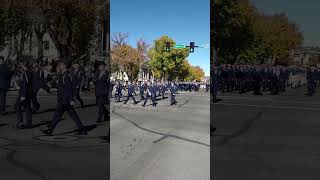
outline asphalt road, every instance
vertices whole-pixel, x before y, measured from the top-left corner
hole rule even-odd
[[[90,129],[89,134],[84,136],[77,136],[72,132],[75,128],[73,121],[65,114],[64,120],[59,123],[55,131],[55,136],[49,137],[41,135],[40,129],[45,129],[47,124],[51,119],[53,115],[56,103],[56,95],[46,95],[46,94],[39,96],[39,100],[41,107],[39,114],[34,114],[33,119],[34,128],[25,130],[19,130],[15,128],[16,123],[16,116],[13,110],[13,105],[16,99],[15,92],[10,92],[8,98],[8,107],[9,115],[4,116],[0,116],[0,179],[5,180],[15,180],[19,179],[32,180],[104,180],[109,179],[108,173],[109,152],[109,144],[102,137],[107,135],[108,129],[106,124],[95,124],[96,112],[95,101],[93,97],[89,97],[85,98],[86,107],[82,109],[78,108],[76,110],[84,124]]]
[[[320,164],[320,92],[311,97],[305,97],[305,88],[294,89],[289,89],[283,94],[273,96],[269,95],[259,96],[255,96],[249,93],[240,95],[236,93],[230,93],[220,94],[219,98],[222,100],[212,105],[212,117],[213,122],[217,128],[215,135],[211,140],[213,160],[212,164],[214,180],[313,180],[320,179],[320,171],[318,171]]]
[[[210,115],[210,102],[209,93],[201,92],[197,93],[181,92],[177,97],[178,104],[173,106],[169,105],[169,99],[160,100],[157,107],[152,107],[148,102],[147,107],[142,107],[140,103],[134,106],[132,99],[125,105],[122,103],[111,102],[111,180],[210,180],[210,137],[209,133]]]

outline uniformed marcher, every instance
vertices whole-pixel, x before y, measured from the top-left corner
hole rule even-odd
[[[41,132],[47,135],[52,135],[53,132],[58,123],[60,122],[62,117],[65,112],[67,112],[70,118],[74,121],[76,126],[77,126],[76,134],[80,135],[84,135],[87,134],[87,131],[74,108],[75,103],[74,94],[74,90],[72,82],[72,78],[71,74],[67,71],[68,62],[64,61],[59,64],[58,71],[58,81],[57,106],[53,118],[51,122],[48,126],[48,129],[44,130]]]
[[[106,107],[105,109],[105,104],[107,100],[108,102],[108,95],[109,91],[110,79],[106,71],[105,66],[105,64],[102,60],[99,65],[99,69],[97,73],[96,74],[95,80],[96,90],[96,99],[98,108],[98,112],[97,123],[101,123],[103,120],[106,121],[108,120],[107,111]]]
[[[146,95],[145,100],[142,106],[145,106],[149,98],[150,99],[151,99],[153,103],[152,95],[152,91],[151,93],[152,89],[151,84],[152,83],[148,82],[146,88]]]
[[[157,96],[156,95],[157,91],[157,87],[155,82],[152,82],[150,86],[151,86],[151,95],[152,105],[155,106],[157,105]]]
[[[135,90],[135,88],[131,81],[129,81],[128,84],[128,92],[127,97],[124,103],[125,105],[129,99],[130,98],[132,98],[134,102],[134,104],[137,104],[138,103],[135,99],[133,95],[133,94]]]
[[[117,80],[115,95],[115,100],[116,102],[120,102],[121,100],[123,87],[121,83],[118,81]]]
[[[5,115],[7,114],[6,109],[6,95],[8,90],[10,86],[11,77],[13,73],[13,71],[6,65],[4,61],[4,57],[1,56],[0,59],[0,111],[1,115]]]
[[[139,86],[140,96],[140,101],[144,100],[145,99],[144,95],[145,89],[146,84],[144,82],[140,82]]]
[[[72,73],[73,83],[73,84],[75,91],[75,99],[79,101],[80,103],[81,108],[85,107],[84,106],[84,103],[81,97],[80,96],[80,92],[82,88],[83,76],[82,71],[80,69],[80,65],[77,63],[73,65],[74,69]]]
[[[176,93],[176,89],[177,89],[176,85],[172,82],[171,81],[170,92],[170,101],[171,101],[170,105],[176,105],[177,103],[175,99]]]
[[[44,73],[39,61],[37,61],[33,64],[32,73],[32,87],[33,91],[32,98],[32,112],[35,113],[40,109],[40,105],[37,98],[37,95],[40,89],[44,87],[45,78],[44,77]]]
[[[28,62],[22,62],[18,65],[20,66],[21,74],[19,78],[17,83],[18,83],[20,88],[18,94],[16,105],[17,124],[17,128],[21,129],[30,128],[32,127],[32,116],[31,105],[31,101],[33,97],[33,91],[31,73],[29,70],[30,69],[29,64]],[[26,115],[24,117],[23,113],[24,114]],[[22,112],[24,109],[24,113]]]

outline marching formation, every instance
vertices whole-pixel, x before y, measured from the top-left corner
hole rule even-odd
[[[200,83],[194,82],[179,82],[169,81],[165,82],[147,81],[126,81],[122,82],[118,81],[111,81],[111,93],[113,96],[113,91],[115,91],[114,96],[115,102],[121,102],[121,98],[123,97],[123,92],[127,91],[127,96],[124,100],[124,105],[128,102],[130,98],[133,100],[134,104],[139,104],[137,103],[142,102],[142,106],[145,106],[149,99],[151,100],[152,106],[157,106],[157,97],[162,97],[159,99],[165,99],[166,94],[170,92],[170,105],[176,105],[177,103],[175,98],[178,91],[193,91],[197,92],[204,88],[207,93],[209,90],[209,83],[204,83],[202,87]],[[134,96],[138,94],[135,92],[139,92],[140,99],[141,100],[137,101]]]
[[[61,120],[66,111],[70,117],[74,122],[77,127],[76,134],[81,135],[87,134],[87,131],[74,107],[77,99],[82,109],[84,106],[84,102],[80,96],[80,92],[83,82],[84,74],[80,69],[80,65],[76,63],[72,64],[66,60],[62,61],[57,65],[55,77],[48,75],[45,78],[43,66],[38,60],[32,64],[19,58],[18,60],[18,64],[10,67],[10,65],[6,64],[3,57],[0,57],[0,107],[1,115],[7,115],[6,108],[6,95],[10,88],[11,82],[14,81],[19,88],[15,105],[15,110],[17,119],[17,123],[16,127],[20,129],[32,128],[32,114],[37,113],[40,108],[40,105],[37,99],[37,95],[40,89],[42,89],[50,93],[50,91],[54,86],[57,90],[57,101],[55,111],[47,129],[42,130],[42,133],[46,135],[52,135],[54,130]],[[97,102],[98,112],[96,123],[101,123],[108,120],[108,113],[104,103],[108,103],[110,81],[109,76],[106,70],[104,62],[99,62],[99,68],[96,72],[94,77],[95,89],[95,93]]]
[[[281,66],[253,65],[231,65],[222,64],[222,65],[213,67],[212,88],[213,100],[216,101],[218,91],[221,91],[221,93],[228,92],[232,92],[236,91],[240,93],[244,93],[252,91],[254,95],[264,95],[261,93],[269,91],[271,95],[276,95],[282,92],[285,92],[287,87],[297,88],[302,87],[307,85],[307,95],[312,96],[315,92],[316,87],[320,85],[320,67],[319,65],[306,68],[298,66],[287,66],[289,67]]]
[[[52,89],[57,89],[57,99],[55,111],[46,129],[41,130],[44,135],[52,135],[57,126],[66,112],[77,127],[76,132],[79,135],[86,135],[87,131],[74,106],[79,102],[80,108],[84,108],[85,104],[79,93],[84,90],[91,91],[93,86],[95,90],[96,104],[97,108],[96,123],[100,123],[108,121],[110,115],[105,105],[110,103],[110,98],[115,100],[115,102],[123,102],[125,105],[131,98],[134,104],[140,103],[145,107],[150,100],[152,106],[157,106],[158,101],[166,99],[169,93],[170,105],[177,105],[176,96],[179,91],[204,91],[208,92],[210,87],[209,83],[166,81],[168,82],[146,81],[130,81],[110,80],[110,76],[103,61],[97,61],[97,65],[96,70],[90,69],[86,66],[64,60],[55,65],[49,64],[57,71],[45,72],[45,67],[49,65],[40,61],[35,61],[31,64],[28,60],[18,59],[18,64],[13,65],[9,63],[5,63],[4,58],[0,56],[0,113],[6,116],[6,93],[13,87],[18,90],[17,99],[15,105],[15,110],[17,119],[17,123],[16,127],[20,129],[32,128],[32,116],[39,112],[40,106],[37,96],[41,88],[46,92],[51,93]],[[137,101],[136,97],[140,98]]]

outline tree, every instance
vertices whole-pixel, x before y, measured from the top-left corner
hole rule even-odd
[[[90,42],[95,31],[96,15],[96,10],[99,4],[93,3],[89,1],[82,1],[81,6],[78,0],[53,0],[51,1],[47,1],[48,4],[42,6],[43,13],[45,18],[45,22],[46,28],[50,36],[58,50],[61,58],[66,59],[75,59],[86,53],[90,44]]]
[[[122,73],[126,72],[130,80],[137,79],[139,73],[141,60],[139,52],[135,49],[129,45],[123,45],[119,46],[114,46],[111,50],[111,60],[112,66],[114,70],[118,70]]]
[[[149,65],[151,69],[155,72],[159,72],[159,79],[166,78],[164,79],[173,80],[177,78],[178,78],[179,70],[181,69],[184,62],[189,55],[189,51],[187,48],[183,49],[174,49],[172,48],[170,52],[166,52],[165,50],[166,42],[170,42],[172,44],[170,45],[175,45],[175,41],[167,36],[162,36],[162,37],[154,41],[154,46],[149,50],[148,54],[150,58]]]

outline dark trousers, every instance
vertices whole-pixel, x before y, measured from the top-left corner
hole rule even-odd
[[[105,107],[105,103],[108,97],[106,96],[98,96],[96,97],[96,101],[98,108],[98,113],[97,122],[102,122],[102,118],[104,118],[106,121],[107,117],[107,109]]]
[[[155,97],[156,99],[155,94],[150,95],[148,94],[147,94],[143,105],[144,107],[147,102],[149,98],[151,99],[153,106],[157,106],[156,105]]]
[[[69,104],[64,104],[60,102],[58,102],[57,105],[56,110],[54,114],[53,119],[50,125],[49,126],[50,129],[54,130],[54,129],[61,120],[64,113],[67,112],[70,118],[73,120],[77,127],[79,129],[83,128],[83,125],[77,113],[74,109],[74,107]]]
[[[137,103],[137,102],[132,94],[128,94],[126,99],[124,103],[125,105],[129,99],[132,98],[135,104]]]
[[[171,105],[176,104],[177,103],[175,99],[175,95],[171,94],[171,99],[170,97],[171,101]]]
[[[145,99],[144,94],[144,92],[142,91],[140,91],[140,101],[144,100]]]
[[[22,101],[21,102],[20,97],[18,97],[16,104],[16,112],[18,123],[18,124],[22,123],[27,126],[31,126],[32,124],[32,120],[31,103],[31,99],[27,98],[26,100]],[[22,112],[24,108],[24,110],[25,118],[24,117]],[[25,121],[23,120],[25,119]]]
[[[118,102],[120,102],[121,96],[122,98],[122,93],[120,92],[116,92],[115,96],[115,100]]]
[[[7,89],[0,89],[0,112],[5,112],[6,108],[6,99]]]
[[[37,89],[33,89],[32,98],[32,108],[34,111],[38,111],[40,109],[40,105],[37,99],[37,93],[39,92],[40,88],[35,88]]]
[[[75,93],[75,99],[79,101],[81,105],[81,107],[82,107],[84,103],[83,102],[82,98],[80,96],[80,88],[76,88]]]

